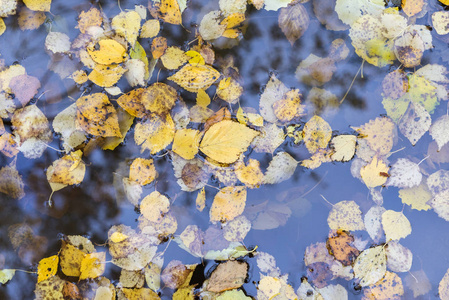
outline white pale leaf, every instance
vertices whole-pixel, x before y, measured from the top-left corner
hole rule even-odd
[[[330,228],[334,230],[340,229],[350,231],[360,230],[364,230],[365,228],[362,218],[362,214],[360,209],[358,205],[353,201],[342,201],[335,204],[329,214],[327,221]]]
[[[333,145],[335,151],[332,155],[331,157],[333,161],[347,161],[351,160],[354,155],[355,151],[356,143],[356,136],[352,135],[338,135],[340,136],[336,136],[331,140],[331,144]]]
[[[443,115],[434,122],[430,128],[429,132],[432,137],[437,143],[438,147],[438,150],[442,150],[441,149],[445,144],[449,142],[449,115]]]
[[[260,113],[265,120],[271,123],[275,123],[279,121],[274,113],[272,106],[275,102],[282,99],[283,95],[289,91],[289,90],[282,82],[277,79],[275,75],[271,75],[271,76],[261,96],[259,105]]]
[[[387,267],[390,270],[394,272],[408,272],[412,266],[413,256],[412,252],[407,248],[403,246],[396,241],[390,241],[386,247]]]
[[[407,237],[412,231],[410,222],[409,221],[402,212],[398,212],[391,210],[386,210],[382,215],[382,224],[386,237],[387,241],[392,240],[398,240]]]
[[[412,145],[415,145],[422,136],[429,130],[431,123],[431,118],[429,112],[419,103],[415,103],[412,101],[410,101],[408,108],[399,122],[398,126],[401,133],[410,141]]]
[[[298,162],[291,156],[285,152],[279,152],[274,156],[267,169],[263,180],[264,184],[275,184],[279,183],[288,179],[292,176],[296,169]]]
[[[445,190],[449,190],[449,169],[448,171],[441,169],[431,174],[427,179],[427,185],[429,189],[434,196]]]
[[[365,214],[364,218],[364,222],[366,230],[370,236],[373,241],[378,242],[381,238],[383,235],[382,223],[381,222],[382,215],[386,210],[384,207],[380,206],[374,206],[369,209],[369,211]]]
[[[429,203],[437,214],[438,214],[438,216],[446,220],[447,221],[449,221],[449,190],[444,190],[435,195],[435,196],[431,202]]]
[[[415,163],[409,160],[404,158],[399,158],[393,165],[390,170],[390,176],[387,181],[385,185],[388,186],[393,186],[401,188],[409,188],[417,186],[421,183],[422,177],[418,164]]]

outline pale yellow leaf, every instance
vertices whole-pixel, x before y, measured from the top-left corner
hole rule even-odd
[[[407,237],[412,231],[410,222],[409,221],[402,212],[398,212],[391,210],[386,210],[382,215],[382,225],[385,232],[387,241],[392,240],[398,240]]]

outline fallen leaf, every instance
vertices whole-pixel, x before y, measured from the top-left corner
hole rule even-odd
[[[412,145],[415,145],[422,136],[428,131],[431,126],[431,119],[430,115],[426,109],[419,103],[414,104],[414,103],[410,101],[409,106],[404,114],[400,120],[398,125],[399,129],[404,136],[408,138]]]
[[[101,87],[110,87],[117,83],[122,76],[127,70],[119,65],[105,65],[97,64],[88,76],[88,79],[97,85]]]
[[[23,0],[24,4],[31,10],[36,11],[40,11],[49,12],[50,10],[51,4],[51,0]]]
[[[278,152],[273,158],[270,162],[264,175],[263,184],[276,184],[289,179],[294,173],[298,164],[298,162],[290,155],[286,152]]]
[[[157,36],[160,30],[160,24],[158,20],[156,19],[151,19],[146,21],[145,22],[142,26],[139,38],[152,38]]]
[[[15,274],[16,269],[1,269],[0,272],[0,283],[5,284],[13,278]]]
[[[306,147],[311,154],[315,153],[319,148],[326,148],[331,138],[332,134],[332,130],[329,124],[323,119],[315,114],[304,126],[303,134],[304,136],[304,142]]]
[[[217,70],[207,65],[196,65],[186,64],[177,72],[173,75],[166,79],[173,81],[188,91],[193,92],[198,92],[198,90],[203,89],[205,90],[209,87],[219,78],[220,74]]]
[[[193,271],[186,267],[181,261],[177,260],[171,260],[164,269],[161,275],[162,280],[167,287],[172,289],[176,289],[182,286],[192,272]]]
[[[232,261],[228,261],[218,265],[212,273],[209,279],[209,281],[206,287],[206,290],[217,293],[238,288],[243,285],[247,276],[248,269],[248,265],[246,262]]]
[[[252,188],[259,187],[262,183],[264,176],[261,170],[259,161],[253,159],[249,159],[247,166],[243,163],[237,163],[235,167],[235,173],[240,181],[245,184],[248,188]]]
[[[52,191],[56,191],[68,185],[72,185],[79,184],[83,181],[85,174],[85,164],[81,160],[82,154],[81,150],[77,150],[77,151],[70,153],[55,161],[54,161],[52,165],[48,167],[46,175],[49,183],[52,189]]]
[[[144,120],[136,124],[135,128],[134,137],[136,144],[141,146],[142,153],[146,148],[150,150],[151,154],[154,154],[166,148],[173,140],[175,133],[175,126],[172,119],[170,115],[160,116],[153,114],[150,118],[144,121]]]
[[[151,1],[149,8],[151,14],[156,18],[161,18],[165,22],[176,25],[182,24],[181,10],[177,0],[162,0],[160,1],[154,1],[151,7]]]
[[[369,286],[374,284],[384,277],[386,273],[386,260],[385,247],[382,245],[362,251],[357,258],[353,266],[355,278],[361,282],[359,284],[363,287]]]
[[[230,221],[234,219],[243,213],[246,203],[246,198],[247,192],[245,187],[241,186],[230,186],[222,189],[215,195],[210,211],[210,220],[212,223],[221,222],[225,222]]]
[[[53,276],[55,276],[58,269],[59,260],[59,256],[58,255],[54,255],[40,260],[37,269],[38,277],[37,281],[38,283],[47,279]]]
[[[327,220],[330,229],[335,230],[339,230],[337,229],[348,231],[364,230],[365,226],[362,219],[362,214],[358,205],[353,201],[342,201],[333,205],[328,217]]]
[[[437,33],[437,34],[442,35],[448,34],[449,32],[449,26],[448,28],[449,20],[449,13],[446,11],[438,11],[433,13],[431,17],[432,21],[433,27]]]
[[[38,12],[31,10],[24,6],[20,9],[19,13],[18,22],[19,26],[22,31],[27,30],[33,30],[38,28],[45,22],[46,18],[46,16],[44,12]]]
[[[12,78],[9,84],[9,86],[14,94],[16,99],[18,99],[20,103],[24,106],[37,94],[39,88],[41,87],[40,82],[36,77],[27,75],[23,74],[25,75],[20,75]]]
[[[404,204],[410,205],[412,209],[421,210],[428,210],[432,208],[427,203],[432,199],[432,195],[427,187],[427,186],[424,182],[419,185],[411,188],[407,188],[399,190],[399,196]]]
[[[440,151],[442,147],[449,142],[449,116],[447,115],[443,115],[433,122],[432,126],[430,128],[429,132],[433,139],[437,142],[438,148]]]
[[[334,137],[333,137],[331,141],[331,145],[333,146],[335,152],[331,155],[331,159],[334,161],[350,161],[353,157],[355,153],[356,140],[356,136],[352,135],[339,135]]]
[[[302,95],[298,89],[294,89],[296,90],[291,90],[284,94],[284,96],[273,104],[273,111],[279,121],[284,123],[292,121],[295,117],[304,116],[305,106],[300,104]]]
[[[89,278],[96,278],[100,276],[104,273],[105,269],[106,259],[106,252],[96,252],[92,253],[86,254],[81,262],[79,280],[83,280]]]
[[[396,274],[392,272],[387,271],[381,280],[380,280],[373,285],[367,287],[364,291],[364,296],[368,299],[401,299],[404,294],[404,291],[401,278]]]
[[[174,138],[172,149],[175,153],[179,155],[185,159],[193,159],[198,152],[200,138],[201,136],[199,130],[189,129],[181,129],[176,131]]]
[[[99,93],[96,93],[81,97],[76,102],[77,111],[76,122],[76,129],[85,131],[90,134],[104,137],[113,136],[122,137],[118,123],[117,112],[105,94]]]
[[[145,185],[150,183],[154,181],[158,174],[154,165],[153,159],[135,158],[130,167],[129,179],[138,183],[141,185]]]
[[[99,26],[102,24],[103,20],[100,10],[94,7],[92,7],[87,11],[83,11],[79,14],[78,25],[76,28],[80,28],[79,29],[81,33],[86,33],[87,29],[92,26]]]
[[[328,238],[327,241],[327,246],[333,256],[345,266],[351,265],[355,259],[359,254],[359,250],[353,246],[354,237],[345,231],[338,230],[336,235]]]
[[[232,163],[237,160],[241,153],[245,151],[251,142],[259,133],[256,131],[240,123],[229,120],[224,120],[212,125],[205,133],[199,147],[200,150],[209,157],[221,163]]]
[[[411,232],[411,225],[409,221],[402,212],[398,212],[391,210],[386,210],[382,215],[382,225],[385,232],[386,238],[387,241],[392,240],[398,240],[407,237]]]
[[[159,59],[165,52],[167,48],[167,39],[164,37],[157,37],[152,40],[151,48],[151,52],[154,59]]]
[[[405,278],[405,283],[407,287],[413,291],[413,296],[416,298],[422,295],[426,294],[432,289],[432,285],[429,280],[426,274],[423,270],[418,270],[420,271],[413,271],[408,274]]]
[[[413,260],[413,255],[411,251],[407,248],[400,244],[396,241],[390,241],[386,247],[387,265],[388,269],[394,272],[408,272],[411,268]]]
[[[165,68],[170,69],[168,70],[173,70],[177,69],[184,64],[189,60],[189,56],[182,50],[178,47],[172,46],[166,49],[165,53],[161,56],[161,60]]]
[[[425,4],[424,0],[402,0],[402,9],[405,14],[409,17],[411,17],[421,12]]]
[[[219,38],[224,33],[226,29],[226,25],[221,23],[221,11],[215,10],[204,15],[200,22],[199,31],[200,36],[205,40],[213,40]]]
[[[154,83],[145,89],[141,96],[141,102],[145,107],[149,111],[159,114],[163,114],[168,113],[175,104],[178,97],[176,90],[172,87],[166,84],[162,83]]]
[[[387,186],[395,186],[401,188],[409,188],[417,186],[421,183],[422,177],[419,166],[415,163],[405,158],[400,158],[394,163],[390,169],[389,174],[390,175],[387,180],[385,184]]]
[[[386,183],[389,175],[385,176],[384,174],[388,174],[389,168],[383,161],[378,159],[377,156],[374,156],[371,162],[365,166],[360,169],[360,175],[363,181],[368,188],[372,188],[375,187],[380,186]]]
[[[143,88],[136,88],[138,89],[134,89],[127,93],[121,96],[116,100],[119,105],[131,115],[136,117],[139,118],[143,118],[148,115],[148,113],[145,107],[142,102],[142,93],[143,93],[145,89]]]
[[[70,39],[65,33],[59,32],[49,32],[45,40],[45,48],[53,53],[66,53],[70,51],[71,45]]]
[[[364,223],[366,230],[370,236],[373,241],[377,243],[384,235],[382,224],[381,219],[382,221],[382,215],[386,210],[384,207],[380,206],[372,206],[365,215],[364,218]]]
[[[133,48],[139,34],[140,24],[141,19],[139,14],[135,11],[122,11],[121,13],[112,18],[111,26],[114,31],[119,35],[125,37],[130,44]]]
[[[307,11],[304,6],[300,3],[296,3],[296,4],[285,7],[287,8],[282,8],[280,11],[278,20],[279,26],[291,44],[292,46],[295,41],[301,37],[307,29],[310,21]]]
[[[170,203],[167,197],[163,195],[156,191],[154,191],[143,199],[140,205],[140,210],[143,216],[147,219],[153,222],[160,223],[164,214],[168,212],[170,208]]]
[[[124,61],[126,56],[126,50],[121,44],[116,41],[112,39],[103,39],[94,44],[89,47],[87,47],[87,51],[94,62],[105,65],[109,65],[117,63],[120,63]]]

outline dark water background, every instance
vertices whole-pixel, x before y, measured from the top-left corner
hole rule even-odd
[[[56,254],[60,247],[59,234],[88,236],[95,244],[103,244],[107,238],[107,232],[112,225],[123,224],[136,228],[138,213],[130,203],[117,203],[113,184],[113,175],[120,162],[141,156],[130,133],[124,144],[113,151],[96,150],[83,159],[88,165],[84,182],[77,187],[68,187],[53,194],[54,208],[48,208],[45,203],[51,192],[44,171],[53,161],[60,157],[60,153],[48,148],[40,159],[28,160],[18,153],[17,168],[25,183],[26,196],[18,202],[0,193],[0,250],[6,259],[5,268],[31,269],[18,258],[9,241],[7,230],[10,225],[24,222],[31,226],[36,234],[48,238],[49,244],[45,257]],[[365,185],[350,174],[350,163],[327,163],[312,171],[299,166],[291,179],[280,184],[248,190],[247,207],[268,200],[273,202],[297,200],[304,205],[298,207],[284,226],[270,230],[251,230],[244,242],[248,247],[258,245],[258,249],[274,256],[281,271],[289,274],[289,282],[296,290],[307,271],[303,261],[304,250],[311,244],[325,241],[329,231],[327,217],[331,207],[322,199],[321,194],[333,204],[346,199],[357,201],[364,213],[374,204]],[[331,42],[338,37],[344,39],[351,51],[347,59],[339,64],[332,80],[323,87],[341,98],[348,88],[362,61],[353,51],[347,31],[337,32],[326,30],[313,15],[311,2],[306,4],[311,20],[308,30],[292,47],[278,26],[278,12],[248,9],[248,29],[238,46],[228,49],[217,50],[217,56],[232,55],[244,81],[244,93],[240,100],[241,105],[257,108],[262,88],[267,82],[272,71],[287,87],[299,88],[305,96],[311,88],[297,81],[294,72],[299,63],[311,53],[326,57]],[[28,74],[39,78],[42,86],[39,92],[47,91],[38,102],[38,106],[50,121],[63,109],[74,102],[67,97],[77,99],[83,91],[70,79],[61,80],[59,76],[48,69],[50,57],[45,51],[44,43],[49,27],[68,34],[72,41],[80,33],[76,28],[78,14],[94,5],[100,4],[110,19],[120,12],[116,1],[66,1],[54,0],[46,24],[34,31],[21,31],[17,24],[17,15],[5,18],[7,30],[0,38],[0,52],[7,66],[17,62],[25,67]],[[412,234],[400,242],[415,255],[411,272],[423,269],[432,284],[432,291],[419,299],[438,299],[438,284],[449,266],[449,223],[440,218],[432,211],[425,212],[413,210],[406,206],[403,211],[412,224]],[[365,63],[363,79],[358,77],[346,99],[339,108],[330,109],[323,117],[337,133],[352,133],[350,126],[359,126],[385,113],[381,103],[381,83],[385,75],[398,66],[378,68]],[[178,219],[178,235],[188,224],[196,224],[206,230],[209,218],[208,211],[215,190],[206,187],[207,205],[202,214],[195,210],[195,193],[182,192],[176,182],[168,156],[154,158],[160,176],[157,181],[157,190],[176,200],[171,209]],[[183,15],[183,25],[190,33],[180,26],[164,24],[160,35],[168,39],[170,45],[184,46],[194,38],[195,29],[202,15],[218,7],[218,2],[192,0]],[[32,299],[36,277],[18,271],[10,283],[0,286],[0,299]],[[389,157],[390,163],[401,157],[425,158],[431,138],[427,133],[414,148],[401,134],[393,150],[407,147]],[[187,264],[201,263],[200,259],[193,257],[172,242],[165,254],[165,265],[175,258]],[[400,211],[403,207],[396,188],[383,189],[384,208]],[[309,157],[304,145],[295,145],[287,141],[280,147],[299,160]],[[436,50],[426,51],[422,64],[442,62],[439,50],[445,47],[433,37]],[[249,284],[244,285],[248,295],[255,296],[257,291],[251,281],[258,281],[258,272],[250,272]],[[120,269],[108,263],[105,276],[112,280],[118,280]],[[147,5],[147,1],[121,1],[122,9],[133,9],[135,4]],[[351,300],[361,298],[346,281],[336,281],[348,288]],[[266,167],[272,155],[252,155]],[[189,106],[195,101],[194,95],[182,92],[183,98]],[[434,117],[446,112],[446,102],[437,109]],[[123,78],[119,84],[124,92],[130,90]],[[149,54],[150,40],[140,41]],[[158,81],[164,82],[169,73],[162,71]],[[404,284],[406,299],[413,298],[411,292]],[[0,167],[11,161],[0,155]],[[60,148],[56,137],[50,146]],[[165,288],[162,296],[170,297],[170,290]],[[253,270],[256,258],[248,258]],[[90,86],[83,86],[93,92],[100,89]],[[426,164],[427,170],[431,173],[437,170]],[[281,194],[290,190],[286,200]],[[418,21],[425,23],[429,21],[425,17]],[[155,82],[156,71],[150,83]],[[402,280],[408,274],[400,273]],[[153,184],[146,189],[155,190]],[[206,270],[214,263],[209,261]],[[447,169],[447,164],[440,167]]]

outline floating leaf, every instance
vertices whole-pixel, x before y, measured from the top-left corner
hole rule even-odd
[[[158,175],[154,165],[153,159],[135,158],[130,167],[129,179],[138,183],[141,185],[145,185],[150,183],[154,181],[157,176]]]
[[[177,69],[184,64],[189,60],[189,56],[185,54],[185,52],[178,47],[172,46],[166,49],[165,53],[161,56],[161,60],[165,68],[170,69],[168,70],[173,70]]]
[[[126,53],[126,49],[122,45],[116,41],[111,39],[106,39],[98,41],[94,46],[87,47],[87,51],[93,60],[97,63],[105,65],[108,65],[116,63],[120,63],[124,61]]]
[[[170,203],[167,197],[163,195],[156,191],[154,191],[143,199],[140,205],[140,210],[143,216],[147,219],[153,222],[160,223],[164,214],[168,212],[170,207]]]
[[[210,210],[210,220],[212,223],[219,222],[226,222],[232,220],[243,213],[245,206],[246,202],[246,198],[247,192],[245,187],[241,186],[235,186],[237,187],[230,186],[222,189],[215,195],[213,203]]]
[[[107,95],[100,93],[96,93],[81,97],[76,102],[77,111],[76,124],[76,129],[83,130],[90,134],[104,137],[113,136],[122,137],[118,122],[117,113],[115,109],[108,99]]]
[[[408,272],[411,268],[413,260],[413,255],[411,251],[407,248],[403,246],[396,241],[390,241],[386,247],[387,265],[388,269],[394,272]]]
[[[53,255],[53,256],[45,258],[39,261],[38,267],[37,269],[38,277],[37,281],[38,283],[47,279],[55,275],[58,269],[59,260],[59,256],[57,255]]]
[[[360,133],[361,133],[363,138],[366,139],[370,148],[380,155],[384,155],[390,152],[393,146],[393,137],[394,123],[389,118],[385,117],[379,117],[374,120],[372,120],[358,128],[354,128]]]
[[[148,20],[142,25],[140,34],[140,38],[152,38],[157,36],[160,30],[160,24],[158,20],[156,19],[151,19],[149,20]]]
[[[212,125],[206,132],[200,144],[199,149],[210,158],[222,163],[232,163],[237,160],[241,153],[245,151],[251,142],[259,133],[256,131],[240,123],[229,120],[224,120]]]
[[[449,12],[445,11],[437,11],[432,14],[432,20],[433,28],[435,28],[435,31],[440,35],[444,35],[449,33],[449,29],[448,25],[449,21]]]
[[[166,84],[162,83],[155,83],[150,86],[146,88],[141,96],[141,102],[145,107],[149,111],[159,114],[163,114],[168,113],[175,103],[178,98],[176,90],[172,87]]]
[[[363,15],[367,14],[368,15],[377,16],[381,14],[384,9],[385,5],[383,1],[375,0],[364,1],[360,0],[355,1],[341,0],[337,0],[335,6],[335,11],[337,12],[338,16],[342,22],[346,24],[351,25],[358,19]]]
[[[411,233],[411,224],[402,212],[398,212],[391,210],[386,210],[382,215],[382,222],[383,228],[385,232],[387,241],[392,240],[398,240],[407,236]]]
[[[291,90],[284,94],[282,98],[274,103],[272,107],[274,113],[279,121],[284,123],[292,120],[296,117],[304,115],[304,105],[300,105],[301,100],[300,97],[302,96],[298,89],[294,89],[296,90]]]
[[[119,65],[103,65],[98,64],[94,68],[92,72],[88,75],[88,79],[97,85],[101,87],[110,87],[117,83],[118,81],[127,70]]]
[[[298,164],[298,162],[290,155],[286,152],[278,152],[273,158],[269,164],[269,165],[264,176],[263,183],[266,184],[276,184],[286,180],[290,178],[294,173]]]
[[[111,24],[112,28],[117,34],[126,38],[133,48],[139,34],[140,24],[141,19],[139,14],[135,11],[122,11],[121,13],[115,16],[112,20]]]
[[[374,156],[371,162],[365,166],[360,169],[360,175],[363,181],[367,187],[371,188],[383,185],[387,181],[388,177],[388,172],[389,168],[383,161],[378,159],[377,156]]]
[[[148,120],[137,123],[135,128],[134,137],[136,144],[141,145],[141,149],[142,153],[145,149],[150,149],[151,154],[154,154],[164,149],[172,142],[175,134],[175,126],[172,119],[168,114],[162,117],[157,115],[152,115]]]
[[[408,138],[412,145],[415,145],[418,141],[429,129],[431,125],[431,119],[430,115],[421,104],[417,103],[410,102],[409,106],[404,114],[400,120],[398,125],[399,129],[404,136]]]
[[[413,296],[416,298],[422,295],[426,294],[432,289],[432,285],[429,280],[426,274],[423,270],[418,270],[420,271],[413,271],[408,274],[405,278],[405,285],[413,291]]]
[[[79,17],[78,24],[77,29],[78,27],[81,33],[85,33],[88,28],[92,26],[99,26],[102,24],[103,20],[100,10],[94,7],[92,7],[86,12],[87,11],[82,11],[79,15]]]
[[[330,229],[337,230],[339,229],[347,231],[364,230],[365,228],[362,218],[362,214],[358,205],[353,201],[342,201],[333,205],[332,209],[329,214],[327,221]]]
[[[9,166],[5,166],[0,169],[0,192],[9,196],[14,199],[20,199],[25,196],[24,189],[24,184],[21,176],[18,172],[16,168],[16,162],[14,159]]]
[[[106,252],[95,252],[93,253],[86,254],[81,262],[79,280],[83,280],[89,278],[96,278],[100,276],[104,273],[106,261],[105,260],[106,256]]]
[[[185,159],[193,159],[198,152],[199,143],[200,139],[200,133],[198,130],[190,129],[181,129],[176,132],[174,138],[172,149],[175,153],[179,155]]]
[[[31,10],[36,11],[42,11],[49,12],[50,10],[51,4],[51,0],[23,0],[24,4]]]
[[[83,181],[85,173],[85,164],[81,160],[82,154],[81,150],[77,150],[77,151],[70,153],[55,161],[47,170],[47,179],[53,191],[56,191],[68,185],[73,185],[81,183]]]
[[[410,205],[412,209],[421,210],[428,210],[432,208],[426,203],[432,199],[432,195],[424,182],[419,185],[411,188],[407,188],[399,190],[399,196],[404,204]]]
[[[71,45],[69,37],[64,33],[60,32],[49,32],[45,40],[45,48],[53,53],[66,53],[70,51]]]
[[[380,280],[373,285],[368,287],[364,291],[364,296],[368,299],[401,299],[404,294],[404,291],[401,278],[397,274],[387,271],[381,280]]]
[[[248,269],[248,265],[246,262],[232,261],[228,261],[218,265],[212,273],[210,277],[209,281],[206,287],[206,290],[217,293],[241,287],[244,283],[247,276]]]
[[[39,80],[35,77],[23,74],[25,75],[20,75],[12,78],[9,84],[9,86],[14,94],[16,99],[24,106],[37,94],[38,90],[41,86]]]
[[[436,141],[438,146],[438,150],[441,150],[442,147],[449,142],[449,116],[447,115],[443,115],[435,121],[433,123],[431,127],[430,128],[429,132],[433,139]]]
[[[301,37],[307,29],[310,21],[307,11],[303,5],[299,3],[281,9],[280,11],[278,20],[279,26],[291,44],[292,46],[295,41]]]
[[[319,148],[326,148],[331,138],[332,134],[332,130],[329,124],[323,119],[319,116],[315,115],[305,124],[303,132],[304,136],[304,140],[306,147],[311,154],[315,153]]]
[[[339,135],[332,138],[331,143],[335,151],[331,156],[332,161],[348,161],[352,159],[354,155],[355,151],[356,141],[356,136],[352,135]]]
[[[327,245],[332,255],[345,266],[351,265],[355,259],[359,254],[359,250],[353,246],[354,237],[348,233],[344,231],[338,230],[336,236],[329,237],[327,241]]]
[[[282,82],[278,80],[274,74],[272,74],[266,86],[265,87],[264,91],[261,95],[259,105],[260,114],[262,115],[265,120],[271,123],[275,123],[278,121],[273,109],[273,104],[277,101],[282,99],[282,98],[289,90]]]
[[[383,233],[382,224],[381,219],[382,221],[382,215],[386,210],[384,207],[380,206],[372,206],[365,215],[364,218],[364,223],[366,230],[370,236],[373,241],[377,242],[381,239],[384,234]]]
[[[418,185],[421,183],[422,177],[419,166],[415,163],[409,160],[404,158],[399,158],[393,165],[390,170],[389,177],[385,185],[388,186],[395,186],[401,188],[410,188]]]
[[[402,0],[402,9],[405,14],[409,17],[411,17],[421,12],[425,4],[424,0]]]
[[[129,114],[138,118],[142,118],[146,116],[148,112],[142,102],[142,94],[145,90],[142,88],[137,88],[139,89],[134,89],[127,93],[121,96],[117,99],[117,103]]]
[[[360,255],[357,258],[353,266],[355,278],[360,280],[360,285],[363,287],[375,284],[377,282],[385,276],[386,270],[386,261],[385,246],[379,246],[362,251]]]
[[[3,284],[7,283],[9,281],[14,277],[16,269],[3,269],[1,270],[0,271],[0,283]]]
[[[178,25],[182,23],[181,12],[180,7],[177,0],[162,0],[160,1],[154,1],[152,8],[150,5],[150,11],[152,15],[156,18],[161,18],[165,22],[172,24]]]
[[[209,87],[219,78],[220,74],[217,70],[207,65],[195,65],[187,64],[177,72],[173,75],[166,79],[173,81],[188,91],[193,92],[197,92],[201,89],[206,89]]]

